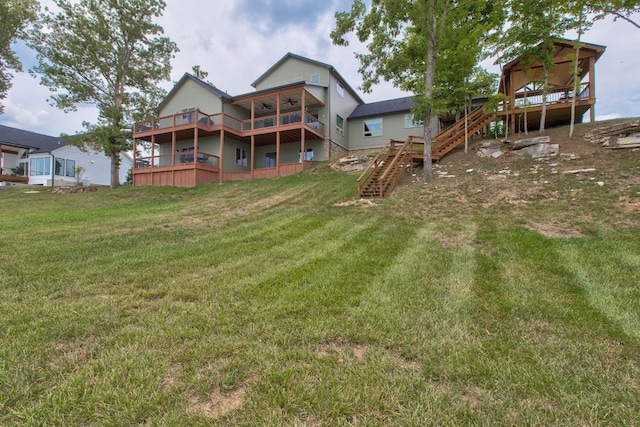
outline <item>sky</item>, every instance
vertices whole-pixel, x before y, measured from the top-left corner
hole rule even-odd
[[[176,43],[180,50],[172,62],[171,80],[160,84],[168,91],[181,76],[195,65],[208,72],[207,80],[231,95],[245,94],[254,91],[250,84],[288,52],[333,65],[366,102],[372,102],[409,95],[385,82],[375,86],[370,94],[358,90],[363,80],[358,73],[359,61],[354,57],[354,52],[366,52],[366,47],[350,36],[351,43],[349,47],[333,46],[329,35],[335,24],[334,12],[350,9],[351,0],[187,0],[166,0],[167,6],[163,16],[158,19],[168,37]],[[640,116],[640,30],[625,21],[608,19],[596,23],[583,37],[583,41],[608,46],[606,51],[596,65],[596,87],[597,91],[596,120]],[[39,78],[32,77],[26,71],[36,63],[35,53],[19,42],[14,48],[23,62],[25,72],[14,73],[13,88],[2,102],[5,107],[5,114],[0,116],[0,124],[54,136],[64,133],[71,134],[81,131],[83,121],[96,122],[97,110],[92,105],[82,105],[74,112],[66,113],[48,104],[49,88],[39,85]],[[494,73],[499,71],[492,59],[481,64]],[[51,5],[51,0],[41,0],[42,6]]]

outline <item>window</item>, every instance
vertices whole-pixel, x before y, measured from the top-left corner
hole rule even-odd
[[[407,128],[413,128],[418,127],[423,125],[423,120],[420,120],[414,121],[412,114],[406,114],[404,118],[405,123],[404,127]]]
[[[316,83],[320,83],[320,74],[312,74],[311,77],[311,82]]]
[[[313,148],[306,148],[305,152],[305,156],[304,160],[307,161],[313,161]],[[301,162],[301,152],[299,149],[299,162]]]
[[[18,166],[22,168],[22,176],[28,176],[29,174],[29,163],[27,162],[20,162]]]
[[[279,83],[278,81],[278,86],[282,86],[287,84],[287,82],[285,81],[280,81]]]
[[[55,160],[55,175],[62,176],[64,176],[65,170],[65,159],[57,158]]]
[[[340,115],[336,114],[336,128],[337,132],[341,135],[344,135],[344,120]]]
[[[66,159],[60,158],[55,158],[54,171],[55,175],[71,177],[75,177],[75,166],[76,164],[75,160]]]
[[[369,119],[364,121],[364,137],[377,137],[383,135],[383,122],[382,118],[376,118],[374,119]]]
[[[337,82],[336,85],[336,90],[339,95],[344,96],[344,86],[339,82]]]
[[[71,177],[75,177],[75,170],[76,164],[75,160],[71,160],[67,159],[66,162],[66,176]]]
[[[41,157],[35,158],[30,159],[30,176],[45,175],[50,175],[50,169],[51,163],[49,157]]]
[[[247,167],[247,154],[246,150],[240,148],[236,148],[236,164],[239,165]]]
[[[276,154],[277,153],[274,152],[270,153],[266,153],[265,156],[265,168],[271,168],[276,167]]]
[[[303,80],[303,78],[301,77],[297,77],[292,80],[295,83],[302,82]]]

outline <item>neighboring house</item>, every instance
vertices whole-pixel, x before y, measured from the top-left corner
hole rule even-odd
[[[410,111],[414,105],[409,97],[366,104],[342,76],[331,65],[288,53],[252,83],[255,92],[233,96],[187,73],[177,83],[157,109],[158,118],[141,121],[134,125],[134,154],[133,185],[160,185],[193,186],[205,183],[282,176],[300,172],[314,161],[330,159],[356,153],[382,149],[390,139],[401,140],[424,134],[423,122],[413,120]],[[465,139],[459,132],[479,132],[492,118],[477,109],[471,131],[463,126],[450,126],[458,133],[449,135],[439,132],[456,121],[451,117],[434,118],[430,124],[435,146],[434,159],[439,159]],[[532,105],[541,98],[540,90],[524,94],[518,86],[523,67],[515,61],[507,65],[506,89],[500,87],[511,99],[510,106],[497,112],[498,116],[511,116],[510,126],[515,126],[525,96],[527,105]],[[579,93],[579,115],[595,104],[594,64],[605,47],[586,44],[581,50],[581,81],[588,74],[591,81],[584,82]],[[565,100],[573,96],[570,85],[570,74],[565,66],[568,41],[558,41],[556,58],[558,65],[554,82],[562,82],[554,87],[551,103],[564,103],[564,106],[550,108],[552,118],[569,107]],[[537,64],[533,64],[531,74],[538,70]],[[540,110],[537,105],[528,111]],[[137,155],[138,151],[152,154]]]
[[[110,185],[110,158],[101,153],[90,150],[84,152],[74,145],[69,145],[61,138],[53,137],[0,125],[0,144],[2,173],[0,179],[5,185],[12,183],[23,183],[33,185],[74,185],[78,180],[85,185]],[[120,183],[126,182],[128,170],[132,168],[132,158],[127,154],[121,154]],[[75,176],[77,167],[83,167],[84,171],[80,177]]]

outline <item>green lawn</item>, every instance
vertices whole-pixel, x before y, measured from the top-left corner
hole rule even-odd
[[[370,204],[355,201],[355,175],[336,173],[325,163],[302,174],[279,179],[207,185],[193,189],[161,188],[125,188],[85,194],[52,194],[46,187],[28,195],[23,188],[0,192],[0,425],[439,425],[637,425],[640,415],[640,257],[639,182],[627,181],[614,189],[575,177],[554,175],[540,192],[528,191],[517,204],[514,198],[492,196],[488,187],[463,171],[457,181],[441,179],[430,185],[405,185],[390,198]],[[618,153],[628,176],[637,178],[637,157],[625,159]],[[525,172],[508,182],[528,179]]]

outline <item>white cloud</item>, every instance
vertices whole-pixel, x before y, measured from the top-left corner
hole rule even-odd
[[[617,113],[612,113],[614,114],[600,115],[596,115],[595,120],[597,121],[601,121],[612,120],[621,118],[621,115]]]

